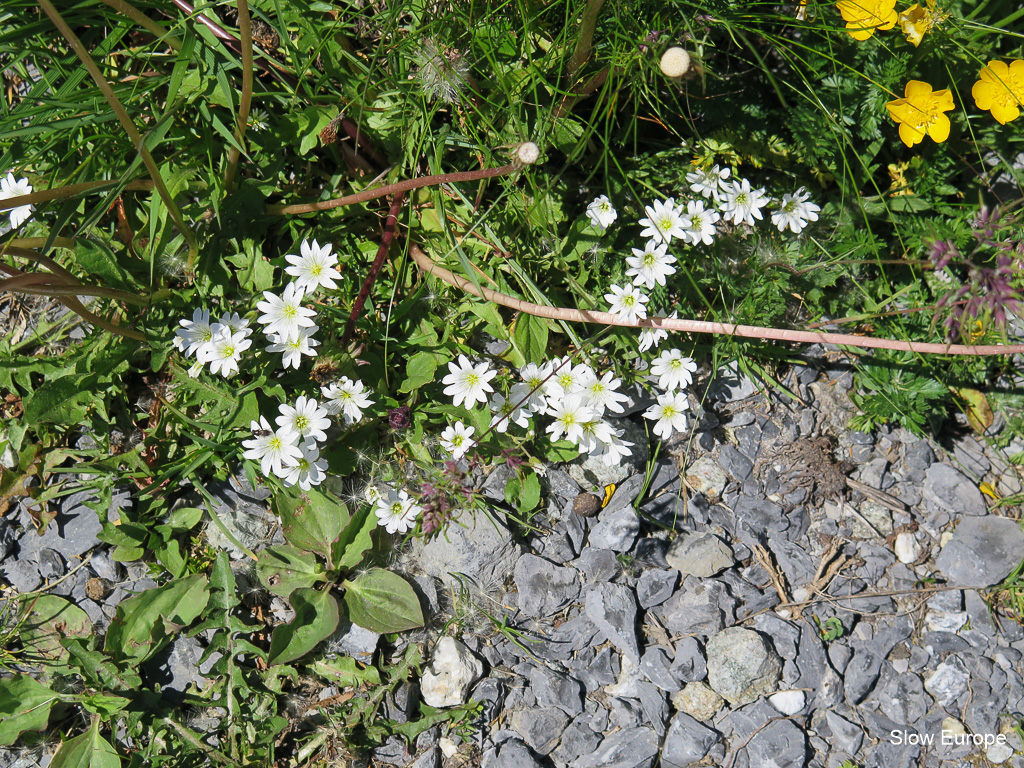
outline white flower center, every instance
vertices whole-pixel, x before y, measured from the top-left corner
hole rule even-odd
[[[296,429],[300,434],[304,434],[310,427],[309,419],[304,415],[300,414],[296,414],[294,421],[294,425]]]
[[[480,378],[477,374],[473,373],[468,373],[465,378],[465,384],[469,387],[477,387],[480,383]]]
[[[673,218],[666,216],[659,220],[658,227],[662,230],[668,230],[672,228],[673,224]]]

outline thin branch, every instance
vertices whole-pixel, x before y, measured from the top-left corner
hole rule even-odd
[[[243,144],[251,107],[253,84],[253,45],[251,29],[251,22],[247,0],[237,0],[242,64],[242,89],[235,133],[238,147],[230,146],[228,153],[228,163],[225,175],[225,193],[230,193],[233,186],[241,153],[240,148]]]
[[[541,317],[576,322],[587,322],[612,326],[659,329],[801,343],[817,343],[866,348],[876,348],[927,354],[992,356],[1024,353],[1024,344],[1010,345],[966,345],[914,342],[839,334],[770,328],[684,319],[662,318],[649,318],[633,323],[607,312],[545,306],[526,301],[486,288],[477,288],[472,282],[437,265],[415,243],[410,243],[411,256],[424,272],[435,276],[445,282],[466,292],[525,313]]]
[[[104,187],[116,186],[119,182],[118,180],[106,180],[100,181],[86,182],[49,189],[36,191],[28,194],[16,196],[0,200],[0,211],[14,208],[24,205],[33,205],[59,199],[69,198],[81,193]],[[128,191],[151,191],[155,185],[152,180],[147,179],[130,182],[123,188]]]
[[[397,219],[404,200],[404,192],[399,192],[395,196],[390,207],[376,257],[366,277],[354,304],[341,341],[343,347],[348,344],[356,321],[361,314],[372,287],[382,267],[394,237]]]

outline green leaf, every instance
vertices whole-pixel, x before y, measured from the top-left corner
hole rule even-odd
[[[551,463],[564,463],[573,460],[579,456],[579,452],[573,443],[566,440],[561,440],[548,446],[545,451],[545,458]]]
[[[14,677],[0,680],[0,745],[9,746],[25,731],[41,731],[46,728],[52,705],[59,697],[49,688],[26,675],[20,674]]]
[[[333,659],[319,659],[309,666],[309,673],[325,678],[338,687],[356,687],[363,684],[376,685],[380,683],[380,674],[376,667],[372,666],[361,667],[352,656],[337,656]]]
[[[329,590],[320,591],[301,587],[292,593],[290,601],[295,613],[294,619],[288,624],[277,627],[273,633],[268,660],[269,665],[289,663],[304,656],[335,631],[341,618],[337,601]]]
[[[513,344],[527,363],[541,364],[546,356],[548,341],[548,326],[544,319],[524,313],[519,315],[516,321],[513,338]]]
[[[78,264],[87,272],[101,278],[101,284],[109,287],[124,288],[126,283],[125,274],[118,264],[113,254],[105,244],[86,238],[81,238],[76,242],[75,257]]]
[[[51,768],[120,768],[121,760],[112,746],[99,733],[100,717],[94,716],[90,729],[85,733],[63,743],[54,755],[50,764]]]
[[[406,370],[407,377],[400,387],[399,392],[411,392],[424,386],[434,380],[438,364],[436,357],[433,353],[423,352],[418,352],[409,359]]]
[[[362,562],[364,553],[373,546],[372,533],[378,527],[376,515],[367,508],[353,516],[332,549],[332,566],[334,570],[345,571],[353,569]]]
[[[29,423],[45,423],[71,425],[76,425],[85,420],[96,398],[96,394],[88,391],[83,386],[83,382],[89,374],[63,376],[57,379],[45,381],[25,402],[24,418]]]
[[[189,625],[203,612],[209,599],[208,583],[205,575],[195,574],[146,591],[119,604],[115,616],[108,629],[103,649],[116,660],[132,664],[140,664],[169,642],[172,634]]]
[[[64,661],[69,654],[59,641],[63,637],[87,637],[93,633],[93,623],[85,611],[61,597],[54,595],[42,595],[26,602],[21,615],[22,622],[19,636],[25,651],[40,661]]]
[[[130,699],[120,696],[102,693],[93,693],[91,694],[83,694],[78,699],[78,703],[89,712],[105,717],[109,717],[116,714],[132,703]]]
[[[529,512],[536,508],[540,500],[541,486],[536,473],[531,473],[522,480],[519,496],[515,501],[516,506],[519,511],[525,513]]]
[[[318,487],[314,487],[300,495],[279,494],[276,506],[282,521],[283,534],[289,544],[301,550],[318,553],[329,560],[332,554],[332,546],[338,539],[344,527],[351,520],[346,505],[335,497]]]
[[[275,545],[267,548],[260,553],[256,568],[261,583],[274,595],[287,599],[295,589],[311,587],[315,584],[326,580],[323,565],[318,562],[314,554],[302,551],[289,545]]]
[[[402,631],[422,626],[424,621],[421,607],[418,597],[407,581],[393,572],[378,568],[373,568],[360,574],[353,579],[344,581],[342,585],[345,589],[344,598],[350,620],[359,626],[382,634]]]
[[[260,293],[273,287],[274,283],[274,267],[263,255],[252,240],[246,238],[243,242],[244,252],[229,257],[225,260],[236,267],[235,278],[243,288],[254,293]]]

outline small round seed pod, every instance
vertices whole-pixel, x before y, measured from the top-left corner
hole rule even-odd
[[[516,154],[516,159],[524,165],[532,165],[539,159],[540,153],[538,146],[532,142],[524,142],[517,147]]]
[[[573,504],[573,511],[578,515],[584,517],[591,517],[597,514],[600,510],[602,506],[602,499],[593,493],[583,492],[576,497]]]
[[[660,61],[660,69],[667,77],[676,78],[683,76],[689,70],[691,63],[691,58],[687,51],[680,47],[671,47],[664,52]]]

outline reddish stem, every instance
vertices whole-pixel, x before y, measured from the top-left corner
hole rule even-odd
[[[394,197],[387,217],[377,254],[357,297],[345,329],[341,342],[343,347],[347,345],[351,337],[357,319],[362,313],[366,301],[377,277],[382,268],[395,234],[397,222],[397,217],[404,201],[404,192],[398,192]]]

